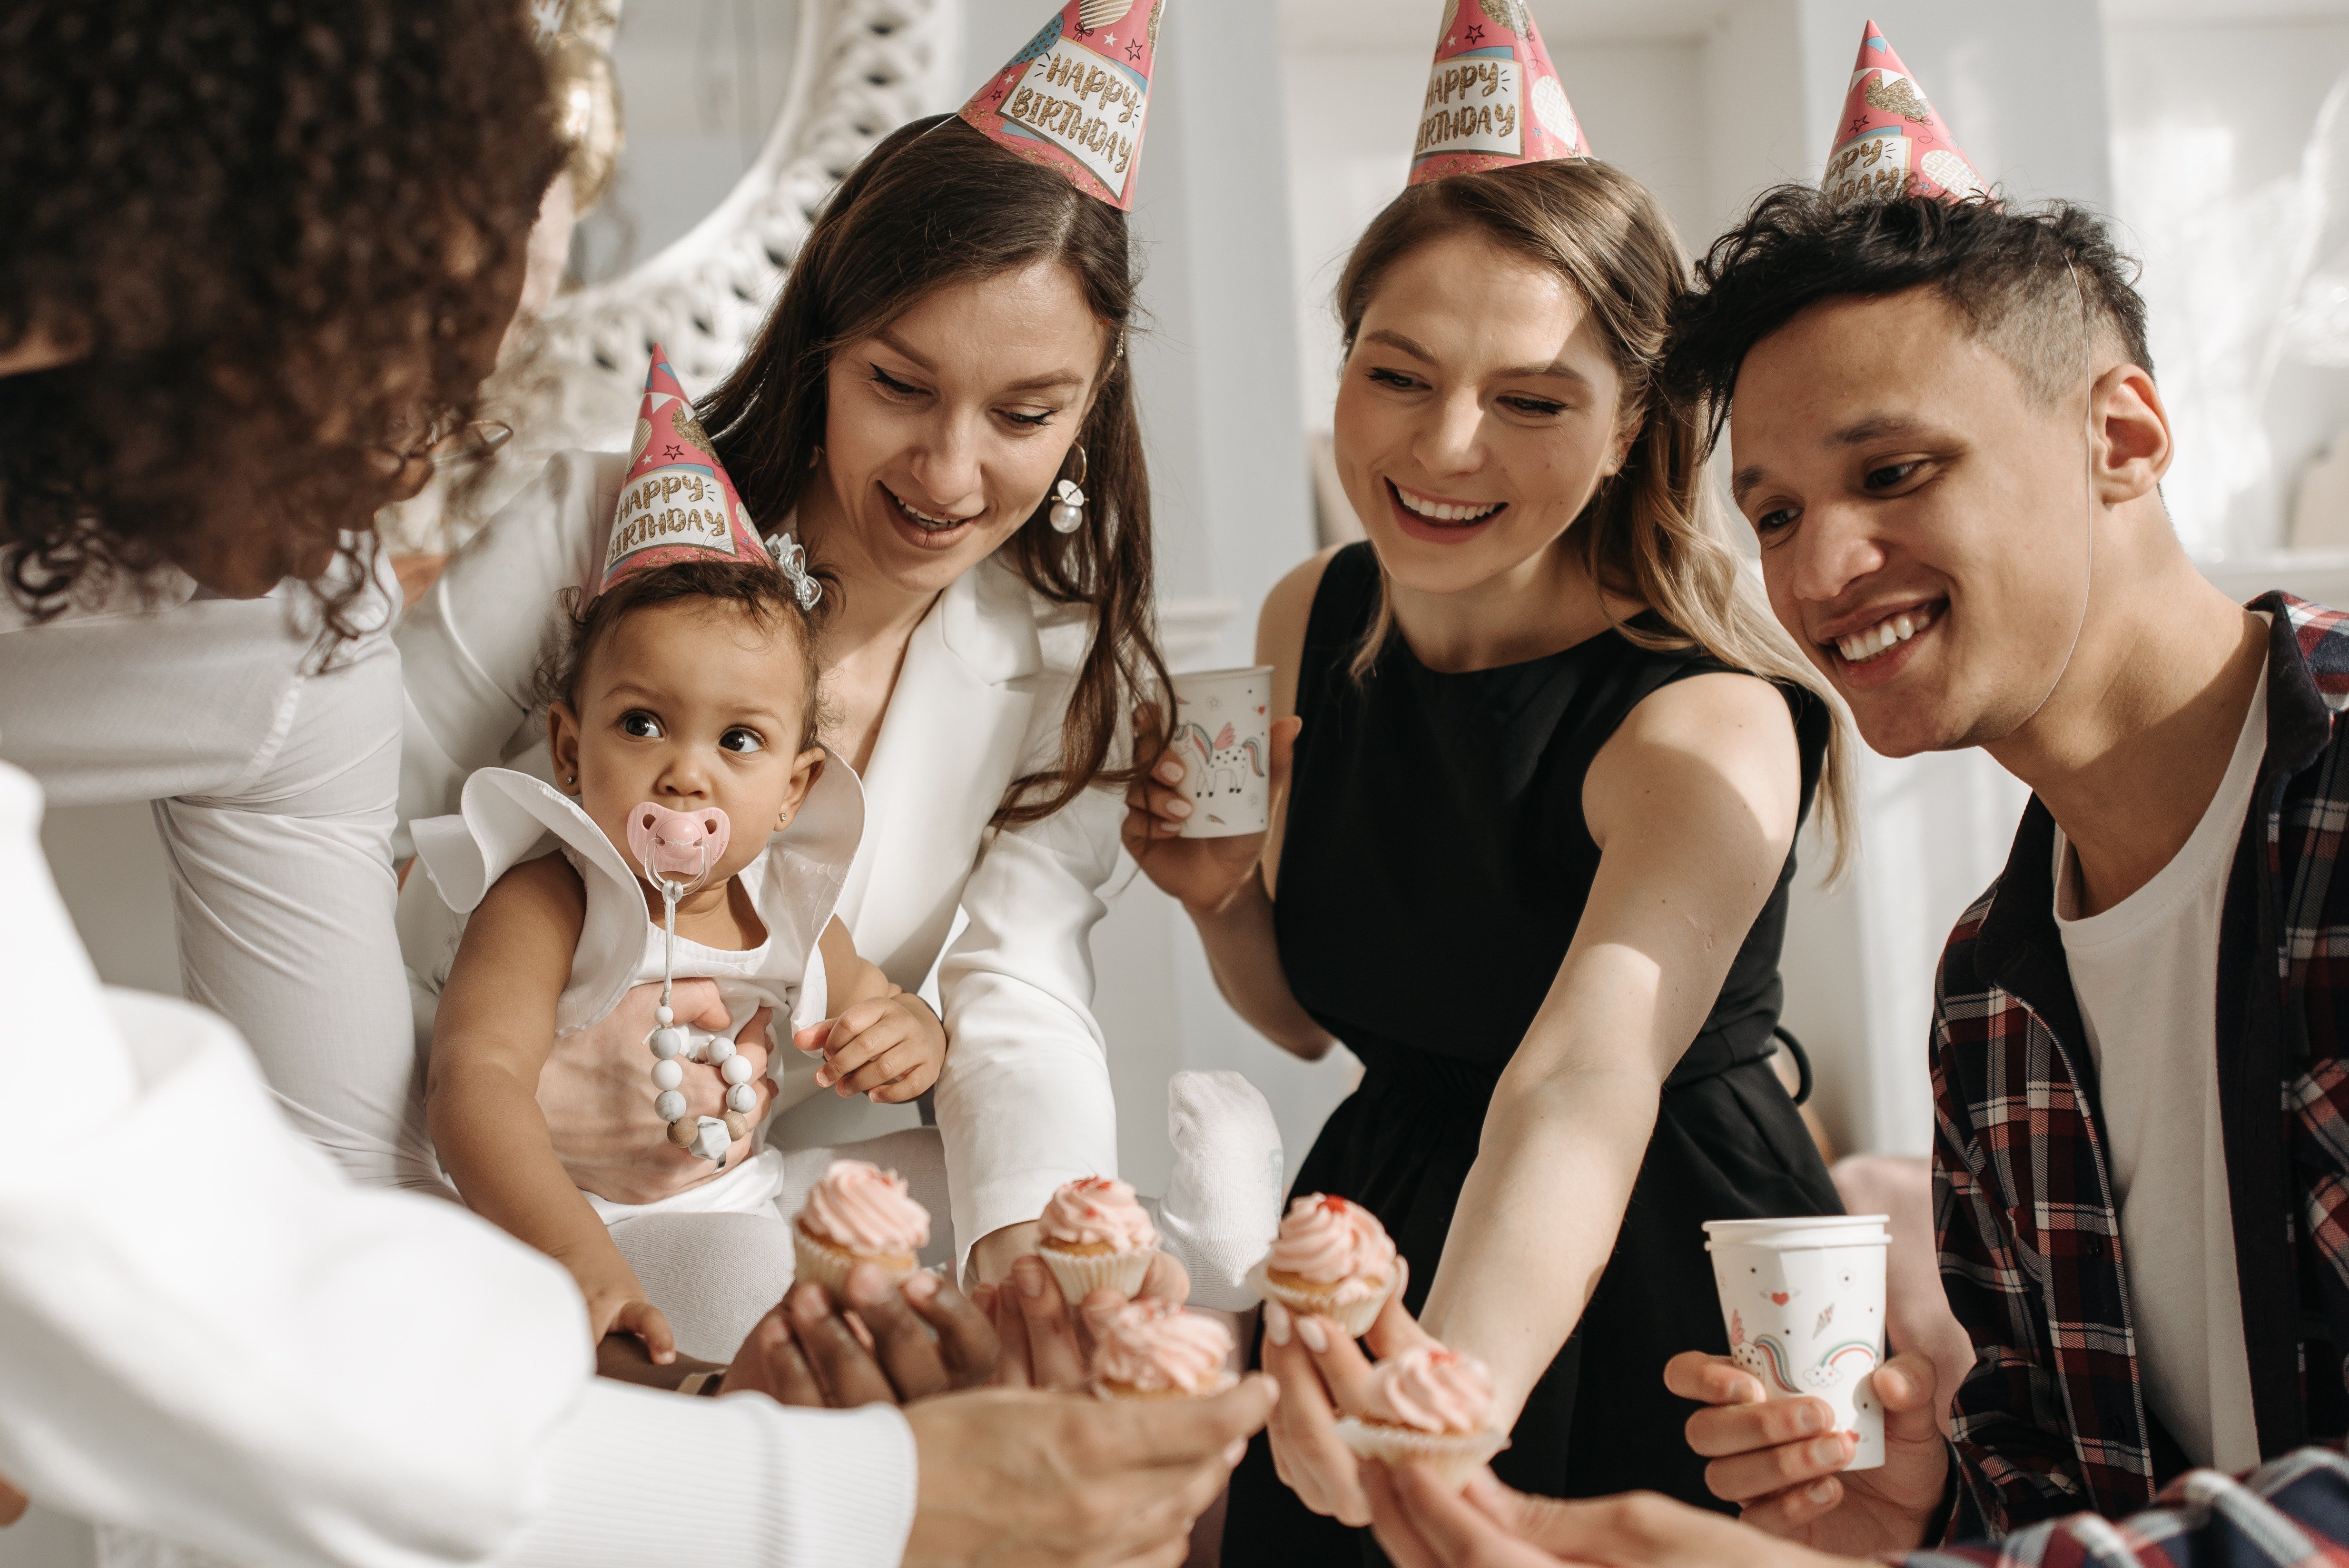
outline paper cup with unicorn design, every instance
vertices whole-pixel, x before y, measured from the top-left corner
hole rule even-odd
[[[1271,667],[1262,665],[1174,676],[1173,684],[1175,709],[1170,748],[1185,769],[1181,788],[1193,808],[1179,834],[1185,838],[1218,838],[1266,831],[1268,822]]]
[[[1762,1382],[1771,1399],[1815,1395],[1835,1410],[1837,1428],[1858,1439],[1851,1470],[1877,1468],[1885,1462],[1882,1410],[1873,1393],[1872,1374],[1885,1357],[1887,1215],[1814,1216],[1707,1222],[1704,1225],[1733,1361]]]

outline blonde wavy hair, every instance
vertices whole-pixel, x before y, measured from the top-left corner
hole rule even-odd
[[[1817,791],[1821,827],[1834,848],[1829,878],[1839,877],[1849,858],[1855,824],[1849,731],[1836,695],[1776,621],[1735,550],[1725,509],[1706,480],[1704,412],[1669,398],[1657,382],[1671,307],[1690,289],[1691,260],[1651,191],[1619,170],[1596,160],[1557,160],[1448,178],[1408,188],[1375,218],[1356,243],[1338,284],[1336,302],[1349,356],[1371,299],[1388,271],[1422,245],[1470,232],[1558,274],[1574,289],[1601,329],[1620,381],[1622,428],[1637,430],[1622,468],[1601,484],[1557,544],[1574,552],[1605,594],[1643,603],[1674,630],[1661,634],[1609,617],[1619,634],[1639,645],[1661,649],[1699,647],[1723,664],[1816,695],[1830,716],[1828,744]],[[1351,664],[1357,677],[1368,674],[1393,631],[1393,614],[1383,564],[1379,608]]]

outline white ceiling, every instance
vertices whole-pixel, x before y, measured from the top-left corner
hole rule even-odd
[[[1280,0],[1285,43],[1291,48],[1350,52],[1413,47],[1432,42],[1438,0]],[[1532,0],[1545,36],[1554,42],[1659,41],[1700,37],[1739,0]],[[2103,0],[2107,20],[2119,26],[2168,22],[2349,20],[2349,0]]]

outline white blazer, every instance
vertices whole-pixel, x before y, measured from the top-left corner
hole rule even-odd
[[[1047,820],[992,835],[986,827],[1012,779],[1058,758],[1063,716],[1090,629],[1084,613],[1042,601],[1009,567],[989,560],[949,586],[916,628],[864,775],[865,831],[837,909],[860,951],[903,987],[917,988],[936,965],[951,1049],[935,1097],[960,1251],[998,1228],[1036,1218],[1055,1186],[1081,1175],[1115,1173],[1117,1126],[1102,1037],[1092,1015],[1091,929],[1106,910],[1099,891],[1116,868],[1123,802],[1114,791],[1092,789]],[[407,697],[400,802],[403,840],[408,821],[456,811],[463,781],[475,768],[502,764],[543,771],[543,733],[531,709],[531,683],[555,626],[557,593],[595,582],[626,459],[623,453],[560,452],[459,554],[398,633]],[[958,907],[968,925],[947,944]]]

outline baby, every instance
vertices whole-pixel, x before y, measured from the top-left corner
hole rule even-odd
[[[859,956],[833,909],[862,830],[862,799],[854,776],[817,744],[812,580],[758,552],[682,548],[668,542],[646,563],[616,559],[543,681],[556,789],[526,774],[490,768],[468,779],[460,815],[415,825],[419,859],[451,907],[471,912],[448,966],[433,1028],[427,1090],[428,1120],[444,1168],[473,1210],[567,1266],[587,1299],[594,1335],[635,1334],[657,1361],[673,1359],[673,1334],[605,1230],[608,1222],[658,1206],[777,1214],[782,1157],[754,1143],[759,1098],[733,1039],[762,1006],[790,1018],[801,1048],[825,1052],[815,1082],[890,1103],[913,1099],[936,1081],[947,1045],[937,1017]],[[597,1022],[633,985],[671,978],[714,977],[730,1022],[717,1034],[662,1016],[644,1054],[644,1090],[669,1128],[667,1143],[647,1157],[709,1161],[705,1181],[655,1206],[617,1204],[575,1188],[556,1158],[534,1092],[555,1037]],[[715,1063],[729,1086],[723,1117],[688,1114],[684,1062]],[[560,851],[527,858],[552,832]]]

